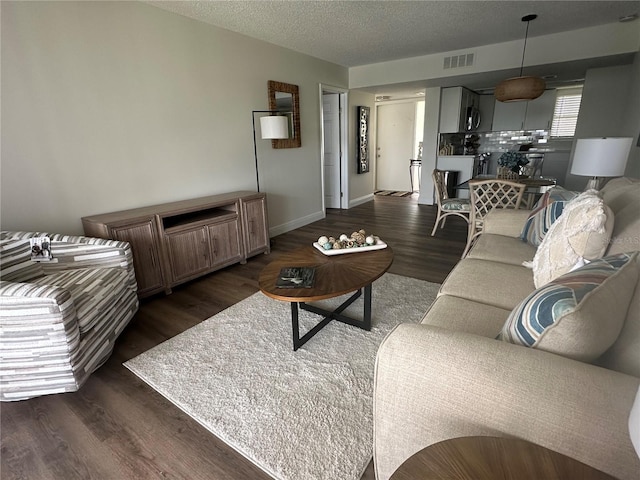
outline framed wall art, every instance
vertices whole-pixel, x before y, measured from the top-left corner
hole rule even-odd
[[[360,174],[369,172],[369,129],[370,107],[364,106],[358,106],[357,109],[358,122],[357,137],[357,144],[358,148],[357,155],[358,166],[357,173]]]

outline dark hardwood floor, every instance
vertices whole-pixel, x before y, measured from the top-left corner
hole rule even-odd
[[[460,257],[466,241],[466,223],[460,218],[450,218],[434,238],[430,236],[437,208],[418,204],[415,198],[377,197],[372,201],[349,210],[330,210],[325,219],[272,239],[272,253],[251,258],[245,265],[236,265],[176,288],[172,294],[143,301],[137,314],[118,340],[112,357],[75,393],[45,396],[24,401],[1,404],[1,479],[83,479],[156,479],[160,478],[258,480],[271,478],[190,418],[122,366],[123,362],[180,333],[258,291],[257,278],[261,269],[283,251],[314,241],[322,234],[338,236],[362,228],[381,237],[393,248],[396,257],[389,272],[441,283]],[[362,479],[374,480],[371,463]]]

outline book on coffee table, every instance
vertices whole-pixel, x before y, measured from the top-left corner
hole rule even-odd
[[[276,287],[281,288],[310,288],[313,286],[315,274],[315,267],[285,267],[280,270],[276,283]]]

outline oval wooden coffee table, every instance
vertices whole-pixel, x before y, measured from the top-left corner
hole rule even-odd
[[[395,471],[389,480],[493,480],[497,479],[508,480],[555,480],[575,479],[586,480],[615,480],[614,478],[581,462],[559,453],[521,439],[483,436],[470,436],[446,440],[427,447],[410,457]]]
[[[367,330],[371,330],[371,316],[372,282],[382,276],[389,268],[393,260],[393,250],[389,247],[379,250],[359,252],[328,256],[323,254],[310,245],[281,255],[262,270],[259,277],[259,288],[265,295],[278,300],[290,302],[293,334],[293,348],[295,352],[333,319],[338,321]],[[315,276],[314,285],[310,288],[277,288],[276,283],[280,270],[287,267],[301,267],[304,266],[315,266]],[[299,335],[298,308],[318,314],[324,317],[318,324],[301,337]],[[364,320],[357,320],[341,314],[348,306],[361,296],[363,289],[365,294],[364,301]],[[352,292],[356,292],[332,312],[307,303],[341,296]]]

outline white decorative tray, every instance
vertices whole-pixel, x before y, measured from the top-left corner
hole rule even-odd
[[[329,256],[336,255],[354,253],[371,251],[383,249],[387,247],[386,243],[379,239],[376,239],[376,244],[368,246],[338,249],[325,250],[318,242],[314,242],[313,246],[325,255]]]

